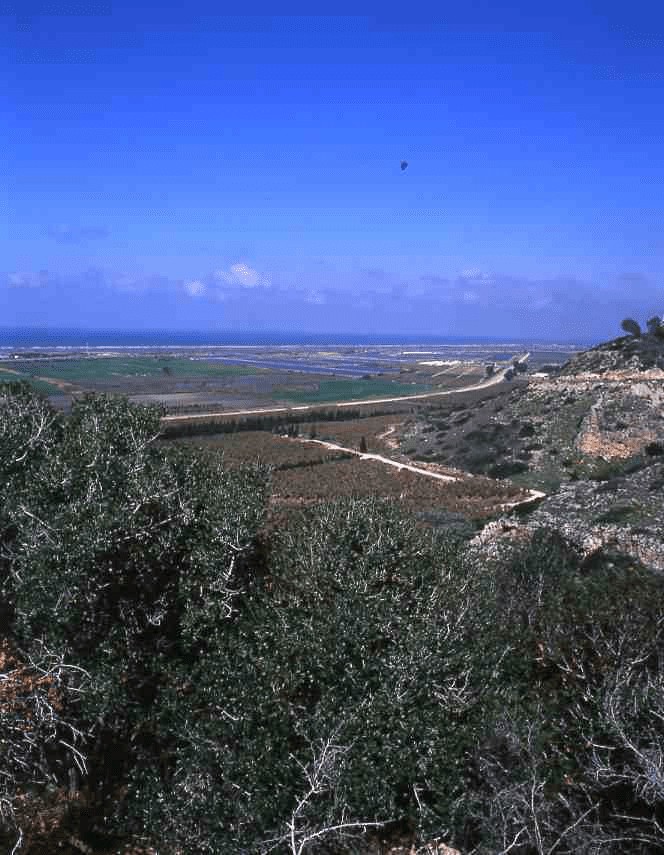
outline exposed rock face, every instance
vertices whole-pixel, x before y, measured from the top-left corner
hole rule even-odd
[[[528,542],[537,528],[546,527],[559,531],[582,560],[590,560],[599,550],[635,559],[656,573],[664,573],[664,339],[651,334],[638,339],[631,337],[620,338],[574,356],[554,378],[533,378],[529,386],[496,419],[529,418],[535,447],[528,462],[531,478],[555,469],[564,480],[524,519],[506,515],[486,526],[471,542],[471,550],[486,560],[500,560],[517,546]]]
[[[587,560],[600,550],[608,551],[630,557],[659,574],[664,572],[664,463],[658,463],[612,482],[581,481],[561,486],[558,491],[541,502],[525,521],[507,517],[489,523],[470,543],[473,553],[489,560],[501,560],[516,546],[527,543],[537,529],[544,527],[553,528],[560,532],[582,560]]]
[[[574,356],[561,368],[560,376],[566,376],[587,373],[603,374],[614,370],[645,371],[651,369],[664,369],[664,338],[657,335],[648,334],[638,338],[626,336],[604,343]]]
[[[413,424],[401,437],[404,450],[422,457],[430,450],[426,459],[467,471],[499,478],[510,478],[520,485],[552,493],[561,482],[588,477],[593,468],[605,461],[620,461],[642,452],[649,444],[664,440],[664,370],[655,369],[639,372],[621,369],[600,374],[585,373],[551,377],[530,377],[527,386],[520,386],[507,395],[456,410],[449,404],[446,409],[436,408]]]
[[[558,531],[585,562],[601,551],[639,562],[657,573],[664,573],[664,338],[650,333],[639,338],[623,337],[575,355],[556,375],[529,375],[527,384],[513,386],[507,394],[476,402],[472,407],[451,402],[430,409],[412,425],[413,437],[401,435],[404,446],[423,436],[429,448],[429,460],[498,478],[506,477],[518,485],[543,490],[547,495],[539,501],[535,498],[527,517],[504,506],[503,516],[487,525],[470,543],[472,553],[484,561],[503,560],[512,550],[528,542],[536,530],[544,526]],[[422,454],[424,445],[414,450]]]

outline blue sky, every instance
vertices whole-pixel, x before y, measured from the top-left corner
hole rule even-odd
[[[664,9],[661,4],[632,2],[514,3],[477,2],[449,11],[442,3],[413,9],[369,3],[354,15],[306,16],[294,6],[270,16],[275,5],[253,5],[250,16],[223,16],[220,2],[22,2],[2,15],[5,92],[1,96],[7,129],[6,228],[0,229],[0,325],[76,326],[89,328],[284,329],[303,331],[516,336],[595,341],[617,335],[622,317],[664,314]]]

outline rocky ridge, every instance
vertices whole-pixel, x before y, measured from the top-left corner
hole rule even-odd
[[[606,373],[614,370],[643,371],[650,369],[664,369],[664,338],[660,335],[647,334],[639,337],[623,336],[601,344],[575,355],[561,369],[560,376],[574,376],[586,373]]]
[[[526,543],[537,529],[547,527],[559,531],[585,563],[602,554],[638,562],[658,573],[664,573],[664,340],[651,336],[640,339],[620,338],[574,356],[555,377],[533,379],[509,407],[495,417],[501,419],[528,417],[539,448],[534,449],[528,462],[530,478],[550,468],[552,459],[557,459],[562,482],[527,515],[507,514],[487,525],[470,543],[473,552],[485,559],[499,560],[516,545]],[[557,437],[558,447],[551,447],[555,426],[568,420],[566,442]],[[574,430],[567,417],[571,408],[578,419]]]

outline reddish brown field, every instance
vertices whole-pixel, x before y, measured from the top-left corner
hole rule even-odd
[[[366,440],[367,450],[403,462],[408,459],[398,451],[398,433],[406,416],[402,414],[371,417],[346,421],[330,421],[300,425],[300,439],[278,436],[266,431],[244,431],[180,440],[223,452],[225,464],[233,468],[245,462],[259,462],[273,466],[271,507],[274,515],[286,509],[344,497],[381,497],[400,502],[408,510],[417,513],[443,511],[457,512],[471,519],[479,519],[497,513],[503,505],[525,497],[525,493],[509,482],[471,476],[431,464],[421,464],[423,474],[397,468],[381,461],[363,459],[304,440],[313,434],[318,439],[333,441],[350,449],[359,449],[362,438]],[[444,481],[426,476],[426,471],[459,474],[458,481]]]
[[[313,429],[318,439],[327,439],[351,448],[359,449],[362,436],[366,441],[368,451],[379,453],[392,450],[394,446],[394,439],[398,434],[399,427],[405,420],[405,414],[393,414],[391,415],[376,416],[346,421],[323,421],[309,425],[301,425],[301,436],[306,437],[310,435]],[[397,434],[390,429],[397,425]],[[384,437],[387,432],[388,436]]]
[[[298,505],[344,497],[365,497],[376,496],[400,501],[408,510],[415,512],[445,510],[461,513],[471,518],[485,517],[501,504],[516,500],[520,494],[518,488],[484,478],[465,478],[459,481],[447,482],[393,467],[374,460],[364,460],[357,457],[349,460],[338,460],[309,467],[276,471],[273,475],[272,502],[277,505]]]
[[[219,434],[206,437],[202,436],[183,441],[206,448],[212,448],[223,453],[225,463],[231,468],[247,462],[258,462],[276,467],[304,466],[304,465],[347,457],[343,452],[337,452],[319,445],[308,444],[262,431],[247,431],[235,433]]]

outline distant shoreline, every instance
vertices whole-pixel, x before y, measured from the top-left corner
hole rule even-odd
[[[385,347],[450,348],[469,347],[485,348],[491,346],[520,349],[527,349],[527,345],[543,345],[545,349],[586,349],[594,343],[536,339],[527,337],[519,338],[447,336],[389,333],[315,333],[280,331],[222,331],[132,330],[97,330],[33,327],[0,327],[0,351],[47,350],[63,351],[86,350],[93,352],[101,350],[167,350],[204,348],[254,348],[365,347]]]

